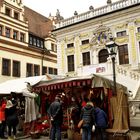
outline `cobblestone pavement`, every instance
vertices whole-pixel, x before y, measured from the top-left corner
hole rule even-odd
[[[130,131],[131,140],[140,140],[140,132],[136,131]],[[23,137],[17,137],[17,140],[34,140],[29,136],[25,136]],[[38,139],[35,140],[50,140],[49,137],[42,136]],[[61,139],[64,140],[69,140],[67,139]],[[6,140],[4,139],[0,139],[1,140]]]
[[[140,132],[136,131],[130,131],[131,140],[140,140]],[[49,137],[43,137],[43,136],[38,139],[40,140],[49,140]],[[28,138],[25,139],[27,140],[32,140],[32,138],[30,137]],[[67,139],[61,139],[64,140],[69,140]]]

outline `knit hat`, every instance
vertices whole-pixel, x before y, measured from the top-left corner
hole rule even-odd
[[[90,105],[93,106],[93,103],[90,101],[88,101],[86,105]]]

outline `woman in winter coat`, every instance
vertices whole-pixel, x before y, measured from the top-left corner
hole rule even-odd
[[[95,123],[94,109],[93,104],[92,102],[87,102],[86,106],[82,108],[81,113],[81,118],[84,122],[83,121],[82,132],[82,140],[91,140],[92,132],[92,127]]]
[[[17,106],[16,101],[12,100],[13,101],[9,100],[8,99],[6,106],[6,117],[7,119],[6,120],[8,128],[8,138],[9,140],[13,140],[12,137],[12,133],[13,131],[13,136],[15,140],[16,134],[16,127],[18,124],[19,120],[18,119],[16,106],[16,104]]]
[[[5,112],[6,102],[2,99],[0,102],[0,138],[4,139],[5,138],[4,133],[6,124],[5,121]]]

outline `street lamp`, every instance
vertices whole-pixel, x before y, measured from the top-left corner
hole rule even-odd
[[[108,51],[109,55],[110,56],[112,61],[113,75],[113,95],[116,95],[117,94],[116,85],[116,79],[115,66],[115,59],[117,52],[117,48],[118,46],[115,42],[113,37],[110,37],[108,42],[106,43],[106,47]]]

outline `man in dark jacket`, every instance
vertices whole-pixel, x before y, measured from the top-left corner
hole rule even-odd
[[[62,104],[60,102],[60,97],[56,96],[55,99],[55,101],[51,103],[51,104],[48,111],[49,115],[50,115],[51,123],[52,127],[51,125],[51,133],[50,131],[51,137],[50,135],[51,139],[51,140],[55,140],[55,133],[56,135],[57,140],[61,140],[61,126],[63,122],[63,115]]]
[[[95,123],[94,109],[93,104],[93,103],[89,101],[90,102],[87,102],[86,106],[82,108],[81,113],[81,119],[85,120],[84,121],[82,128],[82,140],[91,140],[92,128],[92,127]]]

